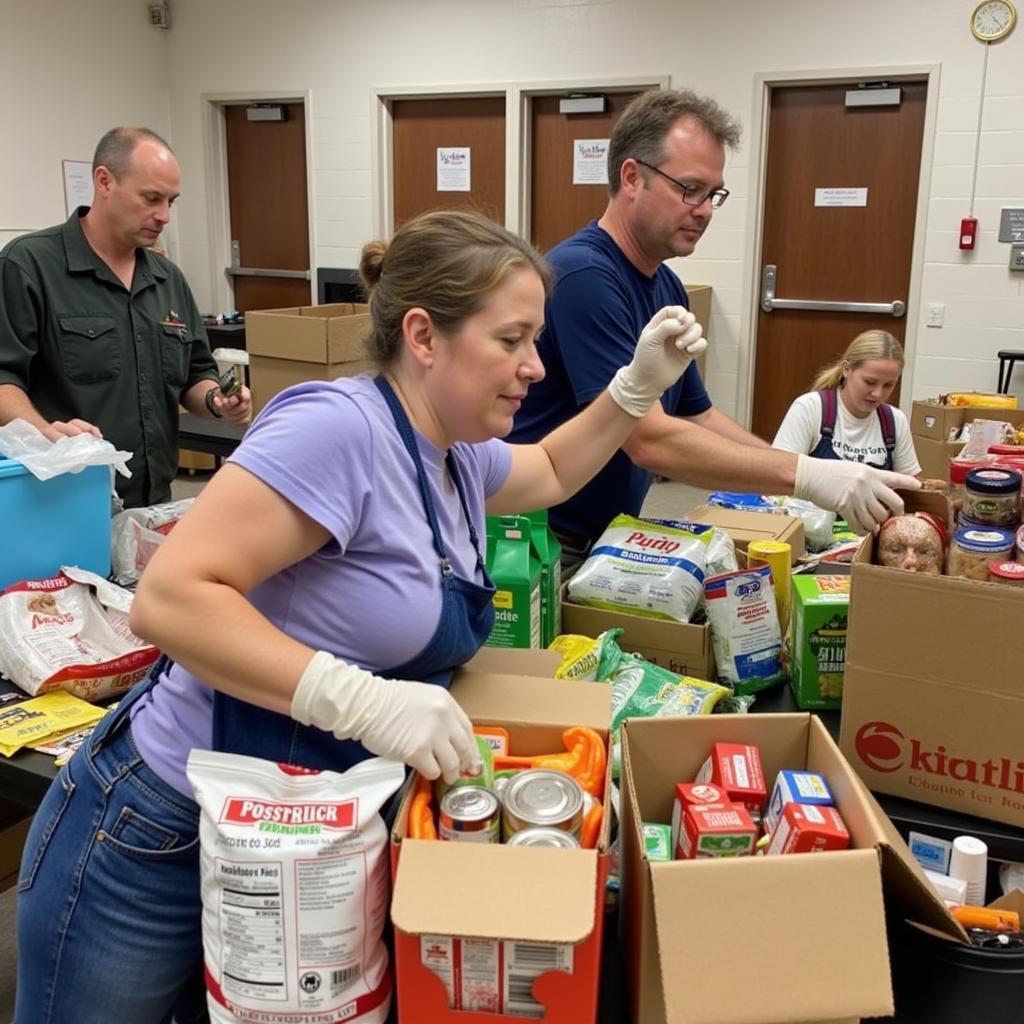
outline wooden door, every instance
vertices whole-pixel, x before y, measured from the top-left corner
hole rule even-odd
[[[281,271],[285,274],[265,276],[232,275],[235,308],[241,311],[305,305],[311,304],[304,103],[280,103],[285,118],[280,121],[252,121],[247,118],[247,105],[225,106],[228,182],[233,263],[246,270]]]
[[[530,239],[541,251],[546,251],[604,213],[608,198],[607,184],[573,184],[573,163],[576,140],[607,139],[624,108],[638,93],[607,93],[605,113],[563,114],[559,111],[560,95],[534,96],[530,104],[531,156],[530,181]]]
[[[902,98],[898,106],[845,108],[845,92],[856,83],[777,88],[773,90],[769,120],[761,274],[767,265],[775,266],[775,295],[783,299],[871,303],[906,302],[909,285],[925,110],[926,82],[901,82]],[[757,322],[752,431],[770,442],[793,398],[808,390],[817,371],[837,359],[857,333],[876,327],[904,340],[906,315],[763,308],[764,293]],[[866,205],[816,205],[816,189],[866,189]],[[836,193],[819,196],[817,203],[836,202]],[[898,387],[890,401],[898,402]]]
[[[441,208],[472,209],[504,224],[505,213],[505,96],[396,100],[392,102],[392,147],[394,223],[396,227],[420,213]],[[438,190],[438,148],[468,148],[470,153],[469,172],[469,191]]]

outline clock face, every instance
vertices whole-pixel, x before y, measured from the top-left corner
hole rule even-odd
[[[1016,20],[1016,12],[1012,4],[1004,0],[989,0],[976,6],[972,19],[972,31],[977,38],[984,41],[991,41],[1000,39],[1007,35],[1014,25]]]

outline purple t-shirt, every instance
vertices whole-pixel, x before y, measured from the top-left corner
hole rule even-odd
[[[252,473],[325,528],[333,537],[320,551],[264,581],[246,596],[274,624],[301,642],[374,672],[398,667],[422,651],[434,633],[440,616],[441,574],[414,469],[384,399],[370,377],[301,384],[277,395],[255,420],[230,460]],[[132,733],[141,754],[157,775],[186,795],[192,795],[183,770],[190,749],[211,747],[213,689],[176,664],[133,710]],[[417,432],[416,437],[449,558],[457,575],[481,583],[462,505],[445,469],[445,453]],[[482,553],[485,542],[485,499],[502,487],[510,471],[511,453],[504,441],[493,440],[478,444],[455,444],[452,450]]]

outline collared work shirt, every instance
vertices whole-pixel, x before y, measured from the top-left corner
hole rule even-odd
[[[80,418],[95,424],[116,448],[131,451],[131,479],[116,477],[117,490],[128,507],[156,504],[170,499],[170,482],[176,474],[179,401],[201,379],[217,380],[217,371],[195,301],[179,267],[149,250],[137,249],[134,275],[130,292],[88,244],[79,221],[88,208],[79,208],[65,223],[14,239],[0,254],[0,383],[20,386],[43,417],[50,421]]]

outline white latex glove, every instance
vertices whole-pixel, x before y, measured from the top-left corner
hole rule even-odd
[[[608,386],[609,394],[622,409],[632,416],[642,418],[666,389],[676,382],[689,365],[693,358],[708,347],[702,327],[688,310],[680,306],[669,306],[661,309],[654,315],[642,331],[631,363],[619,369]]]
[[[430,780],[442,775],[447,783],[454,783],[461,772],[479,773],[479,755],[469,719],[442,685],[381,678],[322,651],[316,653],[305,669],[292,698],[291,715],[295,720],[333,733],[337,738],[357,740],[374,753],[409,764]]]
[[[893,488],[913,490],[921,487],[920,481],[908,475],[876,469],[865,464],[841,460],[819,459],[804,455],[798,455],[794,496],[838,513],[855,532],[862,534],[870,531],[892,515],[901,515],[905,505]]]

